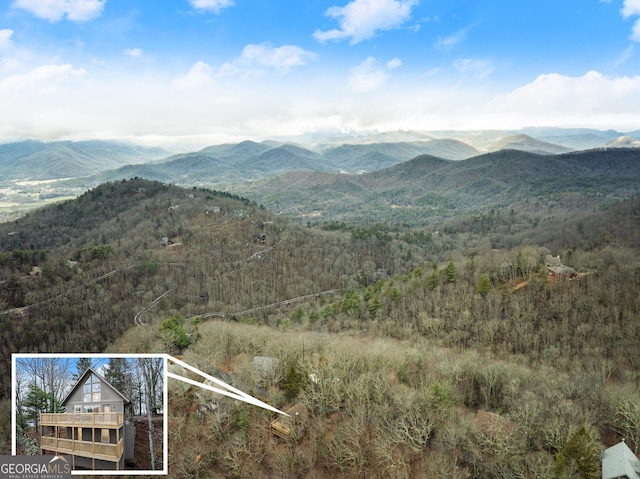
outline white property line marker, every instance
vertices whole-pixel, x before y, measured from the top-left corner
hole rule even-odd
[[[278,413],[287,416],[288,414],[261,401],[237,389],[214,377],[209,375],[194,367],[172,356],[167,355],[168,360],[216,384],[227,389],[221,389],[201,383],[197,381],[183,377],[167,371],[166,375],[171,378],[229,397]]]

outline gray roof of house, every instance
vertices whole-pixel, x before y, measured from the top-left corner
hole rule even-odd
[[[102,376],[96,372],[93,368],[89,367],[81,376],[76,383],[62,401],[60,404],[64,406],[73,393],[79,386],[79,385],[84,383],[86,377],[91,373],[95,374],[99,379],[119,395],[127,405],[132,402],[114,387]]]
[[[562,262],[559,256],[546,255],[545,260],[547,266],[558,266],[562,265]]]
[[[640,462],[625,442],[621,442],[605,450],[602,462],[602,479],[615,479],[625,477],[629,479],[640,479]]]
[[[549,267],[548,269],[558,275],[566,275],[577,274],[576,270],[567,266],[561,265],[562,266]]]

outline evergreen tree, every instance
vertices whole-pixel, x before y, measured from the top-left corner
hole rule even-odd
[[[298,371],[298,369],[295,364],[291,363],[289,366],[285,375],[283,383],[283,387],[285,395],[286,400],[290,402],[294,400],[298,395],[302,388],[304,384],[304,375]]]
[[[34,384],[31,384],[28,392],[23,402],[24,412],[25,419],[37,421],[39,413],[47,411],[49,400],[47,393],[43,390]]]
[[[73,374],[74,381],[77,382],[87,369],[91,367],[92,369],[94,366],[94,362],[91,358],[87,357],[80,357],[76,363],[76,368],[77,372]]]
[[[131,395],[131,368],[126,358],[117,358],[110,358],[107,364],[104,377],[110,384],[120,392],[129,398]]]
[[[167,318],[161,323],[159,328],[161,336],[164,338],[166,344],[174,354],[181,354],[185,348],[191,344],[191,338],[184,325],[184,319],[179,315],[174,315]]]
[[[62,412],[63,409],[58,401],[54,397],[53,393],[47,392],[33,384],[31,384],[23,403],[23,415],[28,420],[33,420],[37,429],[38,423],[38,419],[41,413],[55,413]]]
[[[458,273],[456,265],[454,264],[452,260],[449,260],[446,267],[444,271],[445,277],[447,283],[454,283],[457,281],[458,277]]]
[[[479,294],[484,297],[491,291],[492,287],[491,281],[488,275],[486,274],[482,274],[479,279],[477,289],[478,294]]]
[[[574,478],[587,479],[598,479],[600,476],[600,453],[597,442],[589,431],[583,426],[570,437],[562,451],[556,455],[555,474],[556,479]]]
[[[427,281],[427,288],[432,291],[439,285],[440,280],[437,272],[435,272],[428,276]]]

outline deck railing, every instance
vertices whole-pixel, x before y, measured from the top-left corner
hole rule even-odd
[[[60,454],[68,454],[89,457],[93,457],[106,460],[114,461],[118,461],[122,455],[124,444],[123,438],[116,444],[103,443],[97,442],[72,440],[46,436],[41,437],[41,449],[46,450],[53,451]]]
[[[121,427],[124,423],[124,417],[123,413],[113,412],[108,413],[104,412],[98,413],[73,413],[41,413],[40,422],[41,426],[54,426],[87,427]]]

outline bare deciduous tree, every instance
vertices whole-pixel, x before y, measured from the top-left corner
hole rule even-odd
[[[162,378],[163,358],[146,357],[144,358],[137,358],[137,366],[139,374],[143,381],[146,413],[148,420],[148,429],[151,460],[150,466],[152,470],[156,470],[156,450],[154,436],[154,432],[153,413],[158,409],[160,405],[157,401],[158,390],[162,391]]]

